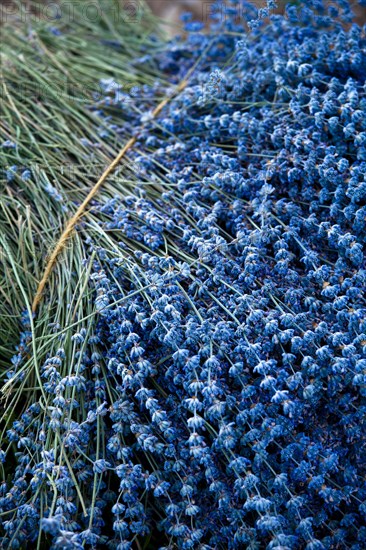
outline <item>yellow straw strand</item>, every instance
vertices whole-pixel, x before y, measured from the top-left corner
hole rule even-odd
[[[43,276],[39,283],[32,305],[32,311],[35,312],[41,300],[44,289],[49,279],[51,273],[56,263],[58,257],[66,245],[67,241],[81,217],[85,214],[87,206],[99,190],[109,175],[113,172],[127,152],[131,149],[138,139],[138,134],[128,141],[108,167],[105,170],[94,186],[90,191],[73,216],[71,217],[54,248],[47,262]],[[156,118],[173,97],[187,86],[187,81],[185,78],[177,87],[173,95],[162,100],[152,113],[152,119]]]

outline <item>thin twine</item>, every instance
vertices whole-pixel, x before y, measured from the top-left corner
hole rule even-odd
[[[43,292],[59,255],[66,245],[67,241],[81,217],[85,214],[86,207],[99,190],[107,178],[114,170],[128,151],[133,147],[137,140],[141,131],[133,137],[130,138],[115,158],[105,170],[99,179],[90,191],[75,213],[68,222],[55,247],[52,252],[46,265],[44,273],[39,283],[32,305],[32,312],[35,312],[42,298]],[[155,119],[169,102],[174,97],[186,87],[188,83],[187,77],[175,88],[175,93],[161,101],[152,113],[151,118]]]

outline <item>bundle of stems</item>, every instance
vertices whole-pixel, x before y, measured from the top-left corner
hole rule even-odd
[[[159,78],[152,67],[137,68],[130,62],[148,51],[159,48],[158,36],[151,38],[158,29],[158,22],[142,4],[137,19],[130,21],[121,11],[118,17],[109,18],[111,4],[101,3],[91,19],[87,17],[82,3],[75,3],[71,19],[67,17],[52,23],[35,15],[14,24],[13,19],[3,28],[4,44],[2,55],[2,80],[1,162],[3,169],[1,175],[1,296],[0,315],[1,365],[6,369],[19,334],[19,319],[27,306],[29,311],[50,252],[54,247],[67,220],[70,219],[104,170],[111,162],[128,137],[117,133],[107,141],[101,139],[104,121],[89,109],[89,105],[97,100],[101,91],[100,82],[109,78],[127,92],[134,86],[151,85]],[[56,323],[65,318],[59,309],[69,303],[74,291],[74,280],[80,285],[83,251],[77,235],[67,245],[70,250],[55,267],[55,272],[49,281],[47,305],[40,308],[37,323],[45,316],[57,316],[51,321]],[[124,182],[112,176],[103,184],[102,195],[110,196],[124,190]],[[51,303],[57,305],[57,313],[50,307]]]
[[[62,370],[65,377],[75,362],[76,350],[72,335],[84,330],[91,334],[97,314],[90,299],[90,273],[94,255],[86,261],[86,235],[94,230],[101,244],[106,244],[113,249],[113,235],[107,235],[94,221],[89,202],[85,207],[84,218],[79,220],[79,231],[71,231],[47,279],[47,284],[35,307],[34,302],[40,282],[65,227],[108,167],[131,137],[126,132],[123,110],[119,110],[115,120],[124,128],[104,140],[105,122],[89,105],[97,103],[101,93],[101,82],[107,82],[128,93],[133,87],[156,86],[163,91],[170,83],[149,64],[138,66],[132,61],[162,47],[163,35],[159,29],[159,22],[140,1],[136,14],[124,13],[118,2],[98,0],[90,17],[85,9],[87,2],[74,3],[72,13],[61,14],[61,18],[50,22],[36,3],[29,5],[25,16],[20,6],[19,19],[12,17],[3,27],[4,46],[1,56],[2,73],[1,84],[2,108],[0,147],[1,162],[0,201],[0,372],[2,380],[0,446],[10,456],[18,450],[5,434],[14,421],[33,403],[40,403],[41,416],[49,414],[50,399],[44,390],[40,367],[48,357],[56,355],[61,339],[66,359]],[[136,184],[133,168],[127,166],[129,159],[120,157],[119,167],[106,176],[98,196],[101,200],[129,193]],[[59,463],[68,467],[74,480],[80,506],[85,510],[84,499],[63,446],[58,444],[57,435],[49,433],[44,447],[55,450]],[[42,495],[42,509],[54,511],[57,492]],[[6,466],[0,465],[3,480],[13,474],[8,470],[12,460],[8,458]],[[158,92],[155,98],[148,98],[157,108],[164,99]],[[40,527],[36,547],[41,548],[45,541]],[[15,546],[21,524],[9,544]],[[81,406],[76,413],[80,422],[85,412]],[[9,518],[8,513],[1,516],[1,522]],[[141,98],[141,111],[145,107]]]

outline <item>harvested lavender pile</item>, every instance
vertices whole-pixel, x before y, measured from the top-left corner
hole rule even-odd
[[[170,75],[178,84],[194,66],[187,87],[167,104],[157,121],[139,106],[152,104],[160,85],[141,88],[134,100],[112,81],[103,81],[105,94],[91,110],[104,122],[103,139],[129,135],[133,127],[138,137],[122,175],[129,182],[129,193],[94,202],[91,217],[80,224],[93,303],[98,315],[85,312],[83,328],[72,335],[72,359],[66,363],[62,333],[40,370],[47,408],[36,398],[8,432],[8,439],[18,447],[13,477],[4,484],[0,503],[5,517],[5,547],[26,547],[26,541],[38,541],[40,524],[50,547],[59,548],[248,549],[364,549],[366,544],[366,390],[366,274],[364,253],[366,233],[366,31],[351,23],[348,1],[325,9],[321,1],[287,9],[286,16],[275,15],[260,25],[267,12],[261,12],[244,40],[242,4],[233,3],[224,21],[215,22],[212,33],[203,34],[197,23],[187,22],[188,37],[136,62]]]

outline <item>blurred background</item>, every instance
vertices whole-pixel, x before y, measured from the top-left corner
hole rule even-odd
[[[212,8],[213,4],[225,4],[225,0],[221,1],[213,0],[146,0],[155,14],[175,24],[179,24],[181,12],[192,12],[195,19],[205,22],[207,20],[207,16]],[[366,20],[366,7],[356,6],[359,2],[355,1],[355,12],[356,12],[360,22],[364,23]],[[255,5],[258,7],[263,7],[267,4],[265,0],[249,0],[251,4]],[[283,11],[284,7],[287,3],[286,0],[277,0],[278,11]],[[329,4],[331,4],[331,0],[329,0]]]
[[[180,17],[183,13],[192,12],[193,19],[206,23],[209,17],[210,12],[215,9],[213,5],[225,6],[226,0],[108,0],[107,4],[110,7],[117,5],[126,13],[135,14],[139,11],[139,5],[145,1],[155,15],[165,20],[168,34],[173,35],[179,32],[182,27]],[[30,4],[40,6],[40,13],[46,14],[48,18],[64,7],[65,9],[69,8],[72,4],[83,3],[88,7],[90,14],[93,8],[98,5],[98,0],[6,0],[0,0],[0,24],[6,19],[12,18],[16,19],[16,5],[20,6],[25,13],[30,9]],[[355,0],[355,11],[357,15],[358,22],[362,24],[366,22],[366,7],[357,6],[359,2]],[[261,7],[266,6],[266,0],[249,0],[251,4]],[[278,11],[282,11],[286,3],[286,0],[278,0]],[[329,0],[330,5],[333,0]]]

